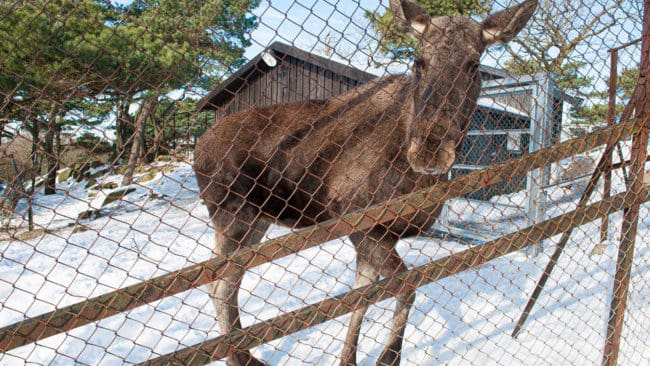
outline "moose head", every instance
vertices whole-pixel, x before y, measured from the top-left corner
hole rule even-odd
[[[480,58],[485,49],[491,45],[509,41],[524,27],[536,8],[537,1],[531,0],[489,16],[481,23],[467,17],[453,16],[430,17],[425,9],[410,1],[391,0],[390,5],[399,29],[418,40],[413,69],[412,92],[409,103],[410,107],[407,156],[412,169],[420,173],[436,175],[446,173],[454,162],[471,115],[475,109],[480,89],[481,81],[478,69]]]

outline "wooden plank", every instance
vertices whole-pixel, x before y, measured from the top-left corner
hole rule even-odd
[[[261,90],[260,90],[263,94],[262,105],[264,106],[268,106],[272,104],[272,94],[270,86],[270,76],[268,72],[264,74],[263,73],[263,77],[260,80],[260,86]]]
[[[316,81],[317,89],[317,95],[319,99],[325,99],[326,97],[324,91],[324,74],[325,70],[323,68],[319,67],[318,66],[316,75],[317,77],[317,83]]]
[[[287,103],[289,100],[288,84],[289,72],[289,67],[285,60],[277,69],[278,77],[276,83],[277,83],[278,101],[280,103]]]
[[[294,87],[295,79],[295,65],[288,63],[287,66],[287,72],[285,81],[284,96],[284,100],[288,103],[295,101],[295,85]]]
[[[334,81],[335,75],[329,70],[325,70],[324,77],[325,98],[328,99],[337,94],[334,90]]]
[[[250,108],[250,96],[251,88],[249,82],[250,79],[247,79],[245,83],[238,94],[240,105],[241,110],[244,110]]]
[[[258,83],[257,81],[258,77],[254,77],[250,79],[249,80],[248,91],[247,96],[247,100],[248,108],[255,107],[259,98],[258,89]]]
[[[233,332],[186,348],[143,363],[148,366],[173,364],[192,365],[202,365],[228,356],[238,350],[246,350],[314,326],[377,302],[393,297],[398,294],[439,280],[478,266],[495,259],[525,248],[540,241],[573,229],[602,217],[603,215],[628,208],[637,201],[647,201],[650,197],[650,191],[647,187],[639,197],[630,197],[622,193],[610,198],[550,219],[533,226],[432,262],[384,279],[374,284],[352,290],[348,292]]]
[[[318,99],[318,68],[317,66],[310,63],[309,64],[309,91],[310,99]]]
[[[269,106],[274,104],[274,99],[273,86],[274,82],[273,75],[273,70],[269,70],[268,72],[264,74],[263,89],[264,87],[265,97],[265,106]]]
[[[294,102],[297,100],[301,100],[297,97],[298,79],[298,71],[297,60],[293,56],[290,60],[289,69],[289,82],[288,86],[289,94],[289,102]]]
[[[305,79],[306,77],[305,69],[304,65],[304,61],[297,60],[296,69],[297,76],[296,87],[296,96],[297,100],[301,100],[308,99],[308,95],[305,92],[305,85],[309,85],[308,84]]]

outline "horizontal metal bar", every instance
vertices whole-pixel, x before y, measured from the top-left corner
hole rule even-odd
[[[487,165],[479,165],[461,164],[454,164],[452,167],[452,169],[461,170],[474,170],[476,171],[484,169],[488,167]]]
[[[219,278],[239,272],[243,268],[250,268],[313,247],[330,240],[364,230],[389,221],[438,206],[448,199],[464,195],[548,164],[630,135],[638,129],[641,122],[634,120],[600,130],[575,140],[570,140],[479,171],[475,171],[461,177],[372,206],[363,211],[358,211],[309,227],[295,231],[290,234],[239,250],[227,258],[219,257],[87,300],[4,327],[0,331],[0,353],[11,349],[40,340],[143,305],[211,282]]]
[[[626,48],[632,45],[634,45],[641,42],[642,39],[640,38],[635,40],[634,40],[620,45],[616,47],[608,49],[608,52],[617,52],[622,49]]]
[[[622,193],[590,205],[547,220],[527,228],[480,245],[404,272],[371,285],[352,290],[348,292],[233,332],[180,350],[143,363],[148,366],[176,364],[181,365],[202,365],[226,357],[237,350],[246,350],[316,325],[369,305],[392,297],[409,289],[414,289],[478,266],[556,235],[572,230],[577,227],[615,212],[629,207],[635,202],[647,202],[650,198],[650,190],[647,186],[639,196],[633,196]]]
[[[485,81],[482,82],[482,89],[485,90],[506,88],[508,89],[520,87],[524,88],[528,87],[532,87],[531,84],[535,84],[538,80],[534,75],[517,75],[516,78],[512,77],[508,77],[497,79]]]
[[[542,188],[546,189],[551,188],[557,186],[566,185],[578,182],[587,179],[593,174],[591,173],[583,175],[573,178],[564,180],[547,185]],[[608,168],[613,171],[618,169],[622,169],[630,164],[630,160],[626,160],[621,162],[615,163]],[[650,155],[648,155],[645,161],[650,163]],[[454,164],[454,169],[456,166]]]
[[[494,129],[490,130],[469,130],[467,134],[469,136],[479,136],[497,135],[520,134],[529,134],[531,130],[527,129]]]

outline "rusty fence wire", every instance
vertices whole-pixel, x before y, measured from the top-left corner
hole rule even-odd
[[[224,0],[130,1],[86,0],[0,1],[0,364],[143,364],[316,365],[559,364],[647,364],[650,359],[650,274],[647,155],[650,102],[650,2],[628,0],[318,1]]]

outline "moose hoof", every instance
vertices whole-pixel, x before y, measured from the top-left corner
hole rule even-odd
[[[355,366],[357,365],[355,357],[345,357],[347,358],[343,358],[340,364],[340,366]]]
[[[378,366],[398,366],[400,362],[400,354],[391,349],[387,349],[382,352],[382,353],[376,364]]]
[[[228,366],[267,366],[267,364],[262,362],[256,358],[252,356],[251,352],[243,352],[241,353],[237,353],[231,356],[226,362]]]

